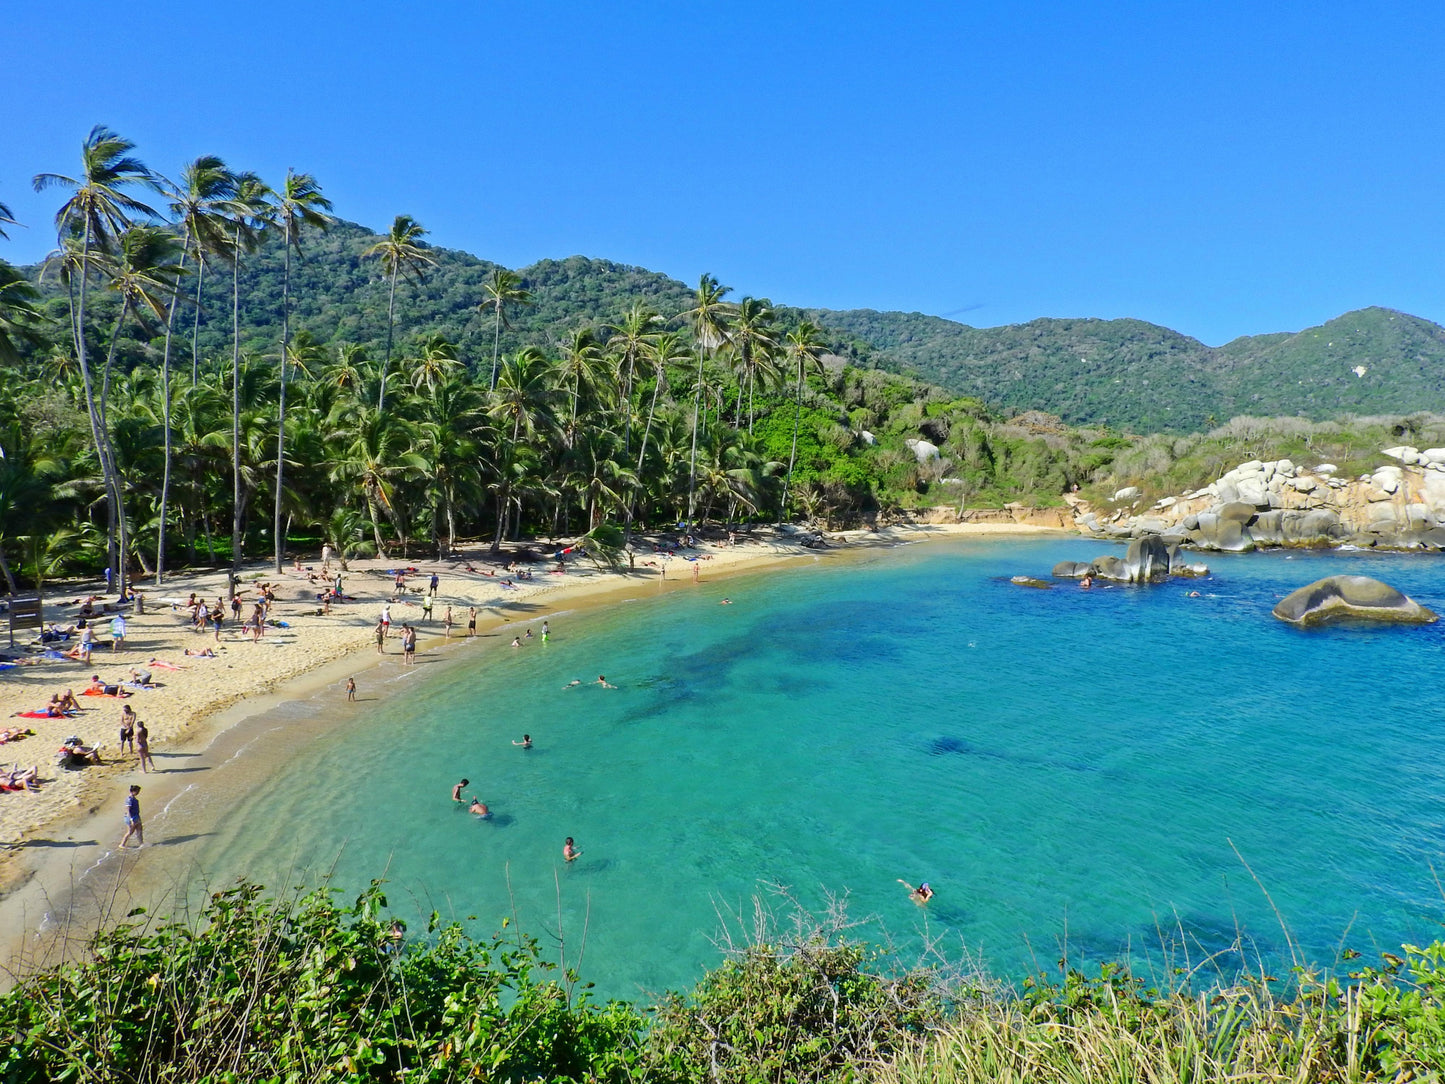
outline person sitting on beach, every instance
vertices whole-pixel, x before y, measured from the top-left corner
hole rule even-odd
[[[64,693],[58,696],[57,701],[59,706],[62,711],[80,711],[81,707],[72,690],[73,689],[67,688]]]
[[[29,790],[34,791],[39,790],[38,764],[28,769],[23,769],[17,764],[0,783],[0,790],[17,791]]]
[[[62,743],[59,752],[70,760],[98,764],[102,763],[99,746],[91,747],[85,746],[77,736],[71,736]]]
[[[515,740],[511,742],[514,746],[518,746],[525,749],[531,749],[533,744],[529,734],[524,734],[523,740],[519,742]]]
[[[582,853],[575,845],[572,837],[567,837],[564,843],[563,854],[565,861],[570,862],[574,861]]]
[[[138,668],[132,668],[130,671],[130,679],[128,683],[136,687],[147,688],[155,687],[155,683],[150,671]]]
[[[613,689],[618,688],[607,681],[604,675],[599,675],[596,684],[604,688]]]
[[[489,818],[491,814],[487,805],[478,798],[473,795],[468,811],[484,819]]]
[[[460,782],[455,785],[452,790],[452,800],[459,803],[464,801],[461,792],[463,788],[469,785],[469,779],[463,778]]]
[[[899,878],[897,882],[903,885],[909,890],[910,899],[920,905],[927,903],[935,894],[927,882],[923,882],[916,887]]]

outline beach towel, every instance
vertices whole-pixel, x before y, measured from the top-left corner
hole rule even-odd
[[[53,649],[48,649],[40,653],[41,658],[56,660],[67,660],[71,656]]]
[[[121,695],[117,693],[107,693],[102,691],[91,689],[86,689],[79,695],[93,697],[116,698],[121,698]]]
[[[25,711],[13,713],[16,717],[41,719],[50,718],[56,718],[43,711]]]

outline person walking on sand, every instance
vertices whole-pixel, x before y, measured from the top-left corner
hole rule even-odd
[[[423,618],[429,625],[432,619],[434,596],[429,594],[424,597],[422,605],[422,612]]]
[[[144,774],[150,770],[157,770],[149,748],[148,739],[148,730],[142,721],[137,720],[134,737],[135,741],[135,750],[138,756],[140,766]]]
[[[346,699],[349,701],[356,701],[356,684],[354,678],[348,678],[346,684]]]
[[[116,651],[120,645],[124,642],[127,632],[125,619],[123,615],[118,614],[112,619],[110,627],[112,638],[112,652]]]
[[[119,848],[126,848],[129,840],[133,835],[137,840],[137,847],[143,847],[143,828],[138,798],[141,789],[140,785],[131,784],[125,802],[124,819],[126,830],[119,844]]]
[[[448,605],[445,612],[444,621],[445,639],[449,640],[451,631],[453,626],[453,612],[452,607]]]
[[[439,584],[439,576],[435,571],[431,575],[429,583],[429,596],[435,596],[438,590]]]
[[[131,753],[135,753],[134,737],[135,727],[137,721],[135,711],[131,705],[127,704],[122,707],[122,716],[119,734],[119,744],[120,752],[124,753],[128,746]]]
[[[390,602],[382,604],[380,615],[380,623],[385,638],[389,638],[389,632],[391,620]]]

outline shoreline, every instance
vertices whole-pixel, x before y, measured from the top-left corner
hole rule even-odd
[[[281,723],[255,728],[249,724],[340,691],[345,678],[354,676],[367,696],[406,673],[426,672],[399,668],[399,637],[382,659],[369,655],[377,608],[391,593],[391,579],[373,575],[394,561],[352,561],[346,588],[357,600],[322,616],[307,595],[309,580],[281,579],[276,614],[292,628],[268,631],[261,644],[223,639],[224,658],[206,663],[184,659],[180,652],[189,644],[216,646],[210,632],[195,633],[169,608],[148,600],[146,614],[132,621],[126,645],[113,656],[107,647],[97,650],[87,674],[143,665],[153,656],[191,666],[186,671],[154,671],[165,688],[138,692],[128,700],[148,723],[159,772],[142,774],[131,757],[74,773],[56,770],[52,752],[63,734],[76,733],[114,748],[104,737],[107,719],[119,719],[119,706],[109,701],[78,719],[27,720],[37,735],[7,748],[27,765],[39,761],[45,786],[39,794],[12,794],[0,799],[0,830],[9,841],[0,862],[0,925],[13,932],[5,959],[12,962],[28,956],[45,924],[60,952],[79,883],[104,864],[116,866],[114,883],[102,890],[109,911],[140,854],[118,856],[119,807],[127,784],[141,781],[148,826],[197,786],[191,777],[232,760]],[[434,568],[442,578],[434,620],[418,640],[418,660],[447,664],[464,657],[466,607],[478,606],[478,640],[495,640],[502,629],[536,621],[559,608],[592,610],[617,604],[639,590],[678,590],[693,584],[689,559],[645,557],[631,573],[571,566],[565,579],[537,569],[537,579],[504,589],[504,575],[481,572],[484,556],[417,563],[414,583],[423,587]],[[1073,531],[1019,524],[924,524],[829,535],[828,549],[808,549],[784,537],[741,538],[736,546],[702,543],[695,552],[702,580],[770,570],[800,558],[880,550],[902,543],[974,537],[1074,535]],[[19,670],[27,681],[0,685],[0,713],[7,714],[70,683],[84,666],[58,663]],[[191,589],[224,590],[224,572],[172,579],[166,588],[183,599]],[[447,603],[460,608],[450,645],[441,635],[440,620]],[[395,604],[397,624],[419,613],[419,604]],[[252,567],[243,576],[243,586],[277,579]]]

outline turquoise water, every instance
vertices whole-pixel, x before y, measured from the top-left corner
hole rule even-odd
[[[1151,588],[1019,589],[1006,578],[1108,551],[1103,544],[1072,540],[920,545],[659,593],[648,584],[634,601],[591,614],[553,616],[551,644],[463,646],[464,662],[400,679],[401,693],[368,705],[339,741],[307,753],[235,811],[203,859],[211,872],[274,879],[329,868],[344,887],[386,876],[392,904],[417,917],[435,908],[487,935],[509,917],[575,964],[605,993],[627,996],[687,985],[718,959],[719,920],[779,883],[811,907],[846,892],[853,915],[873,915],[907,961],[930,936],[1015,979],[1063,956],[1084,964],[1129,953],[1147,965],[1195,965],[1212,953],[1228,971],[1236,932],[1273,967],[1291,953],[1329,964],[1342,941],[1367,953],[1437,936],[1445,904],[1434,882],[1445,818],[1445,722],[1437,689],[1442,627],[1298,632],[1269,617],[1277,597],[1324,574],[1374,574],[1445,613],[1445,584],[1436,559],[1362,554],[1211,556],[1212,577]],[[449,802],[450,786],[465,775],[495,813],[483,822]],[[938,894],[926,911],[913,905],[895,879],[929,880]],[[605,673],[618,689],[562,686]],[[559,855],[569,834],[583,853],[569,865]],[[525,730],[536,748],[513,747]]]

